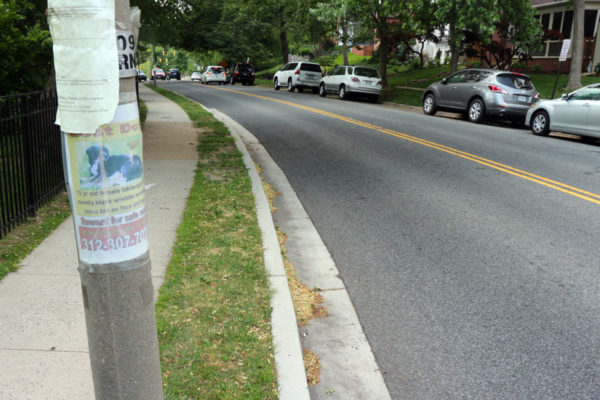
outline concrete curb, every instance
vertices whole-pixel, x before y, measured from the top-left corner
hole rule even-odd
[[[272,295],[271,305],[273,309],[272,318],[272,328],[279,395],[281,400],[301,400],[310,399],[298,330],[298,326],[285,272],[280,248],[271,213],[270,207],[263,189],[261,181],[252,159],[241,138],[240,132],[245,129],[227,116],[216,109],[206,109],[228,127],[243,158],[252,182],[252,188],[256,203],[258,223],[262,233],[263,241],[265,266],[269,279]]]

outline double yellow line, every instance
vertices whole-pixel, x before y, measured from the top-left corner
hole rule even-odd
[[[263,96],[231,89],[219,88],[221,90],[282,104],[301,109],[318,114],[347,122],[351,124],[363,127],[441,151],[448,153],[514,176],[542,185],[593,203],[600,205],[600,195],[592,192],[587,191],[553,180],[518,169],[508,165],[497,162],[447,146],[372,124],[318,109],[279,99],[275,99]]]

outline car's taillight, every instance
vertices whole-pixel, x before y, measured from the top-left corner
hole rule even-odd
[[[535,100],[539,100],[540,99],[540,95],[538,92],[534,97]]]
[[[505,90],[495,85],[488,85],[488,88],[493,92],[503,94],[507,94],[509,93]]]
[[[356,77],[353,77],[351,78],[352,82],[357,82],[357,83],[361,81]]]
[[[254,77],[255,75],[255,73],[250,74]]]
[[[382,85],[382,81],[378,81],[377,84],[377,85],[381,86]]]
[[[300,70],[299,69],[295,71],[295,74],[298,75],[300,74]]]
[[[235,70],[234,75],[238,76],[240,74],[238,73],[240,72],[236,71]]]

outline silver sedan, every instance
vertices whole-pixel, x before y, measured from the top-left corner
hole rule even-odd
[[[600,83],[596,83],[582,88],[569,94],[563,94],[561,98],[552,100],[544,100],[535,105],[528,112],[526,116],[525,124],[531,128],[533,134],[540,136],[546,136],[552,131],[557,131],[579,135],[583,137],[591,137],[600,138]]]

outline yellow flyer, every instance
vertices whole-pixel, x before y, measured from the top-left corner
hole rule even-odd
[[[67,163],[72,205],[74,212],[75,228],[80,259],[91,264],[101,264],[125,261],[141,255],[148,250],[143,175],[142,135],[136,102],[118,106],[114,121],[99,127],[94,134],[65,134]]]

